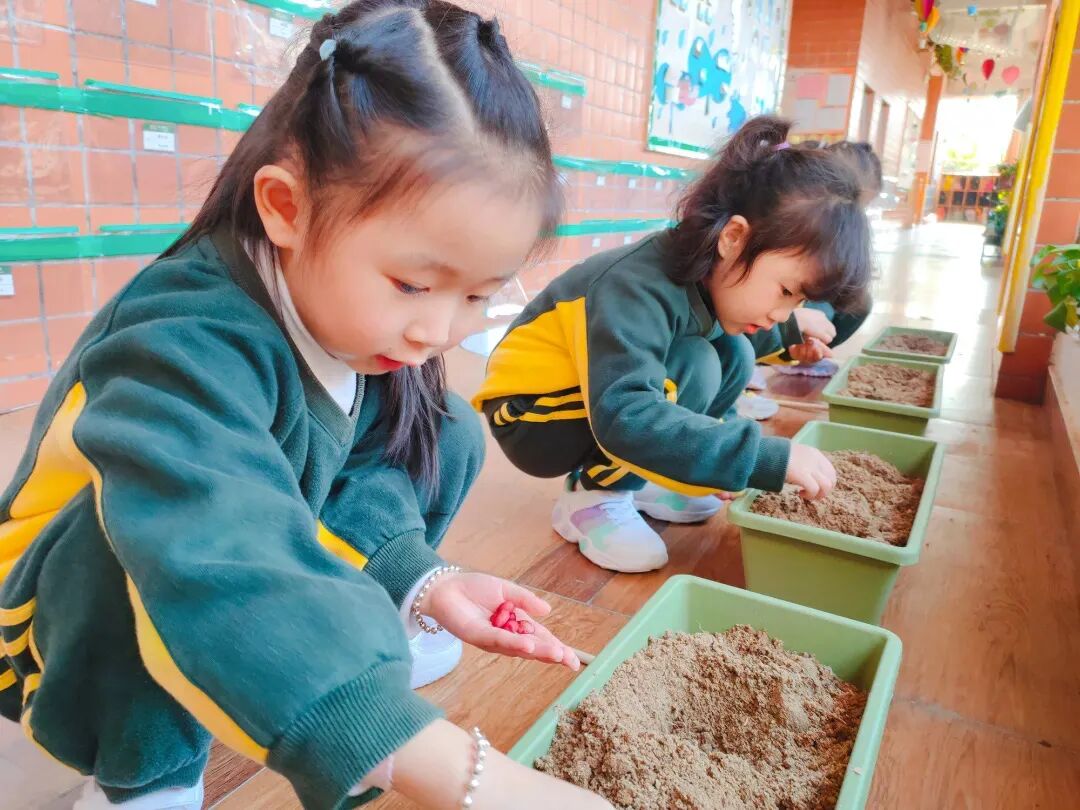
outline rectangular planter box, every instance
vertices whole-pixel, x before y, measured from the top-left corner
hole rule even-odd
[[[901,658],[901,642],[892,632],[696,577],[680,575],[671,577],[542,715],[509,752],[510,758],[529,766],[548,751],[561,711],[575,708],[587,695],[603,686],[618,666],[647,645],[649,637],[662,635],[665,631],[694,632],[722,632],[737,624],[747,624],[783,641],[788,650],[812,653],[840,677],[868,691],[869,695],[836,806],[837,810],[858,810],[864,807],[868,795]]]
[[[821,395],[829,405],[829,420],[834,422],[920,436],[924,435],[929,419],[940,415],[942,394],[943,365],[904,360],[892,360],[884,358],[859,355],[848,361],[825,387]],[[871,364],[892,365],[932,372],[935,376],[935,387],[933,403],[930,407],[923,407],[848,396],[839,393],[847,384],[850,369]]]
[[[874,339],[863,348],[863,353],[873,356],[943,365],[951,361],[957,341],[957,333],[945,331],[905,327],[889,326],[883,329]],[[945,356],[940,356],[911,352],[899,351],[877,348],[886,337],[901,334],[924,336],[937,341],[946,343],[947,349]]]
[[[925,478],[925,486],[907,544],[900,547],[751,512],[751,505],[762,491],[751,489],[729,506],[727,519],[741,530],[743,568],[748,589],[864,622],[879,624],[900,568],[918,562],[940,476],[945,449],[933,440],[812,420],[801,429],[792,440],[824,451],[851,450],[870,452],[893,464],[904,474]]]

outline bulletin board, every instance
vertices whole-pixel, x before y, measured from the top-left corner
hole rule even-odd
[[[655,151],[701,158],[709,157],[718,141],[735,132],[748,117],[778,110],[786,59],[791,0],[658,0],[652,89],[646,148]]]

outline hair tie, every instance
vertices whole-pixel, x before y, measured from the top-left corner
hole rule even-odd
[[[789,142],[785,141],[774,147],[774,151],[777,152],[787,149],[791,148],[791,144]]]
[[[334,38],[328,38],[322,42],[318,50],[321,61],[326,61],[336,52],[337,42]]]

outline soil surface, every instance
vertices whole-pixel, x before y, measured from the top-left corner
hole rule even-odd
[[[925,407],[931,406],[934,399],[936,376],[933,372],[880,363],[873,363],[851,368],[847,378],[847,384],[839,393],[846,396]]]
[[[826,498],[814,501],[804,499],[796,488],[788,484],[781,493],[764,493],[755,499],[751,507],[752,512],[840,532],[897,546],[903,546],[907,543],[925,484],[923,479],[905,476],[897,468],[873,454],[851,451],[826,452],[837,471],[837,484]]]
[[[941,356],[945,356],[948,350],[948,344],[938,340],[922,335],[898,333],[890,335],[879,342],[876,348],[890,351],[905,352]]]
[[[835,805],[866,701],[864,692],[840,679],[810,655],[793,653],[763,632],[742,625],[722,633],[666,634],[622,664],[604,687],[585,698],[578,708],[563,715],[548,754],[535,763],[539,769],[598,793],[623,810],[735,810],[740,807],[767,810],[825,810]]]

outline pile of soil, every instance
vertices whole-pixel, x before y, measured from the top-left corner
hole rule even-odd
[[[735,810],[739,808],[825,810],[835,805],[866,701],[864,692],[840,679],[810,655],[787,652],[781,642],[747,626],[736,626],[724,633],[665,634],[621,665],[603,688],[585,698],[578,708],[561,716],[549,753],[537,761],[536,768],[598,793],[623,810]]]
[[[905,476],[894,466],[873,454],[851,451],[826,452],[837,471],[837,484],[827,497],[816,501],[808,501],[800,495],[797,488],[789,485],[780,493],[764,493],[755,499],[751,507],[752,512],[840,532],[897,546],[903,546],[907,543],[925,484],[923,479]]]
[[[848,374],[847,384],[839,393],[846,396],[927,407],[933,404],[936,380],[933,372],[878,363],[874,363],[851,368]]]
[[[948,344],[924,335],[899,333],[887,336],[875,347],[883,350],[924,354],[938,356],[945,356],[948,350]]]

